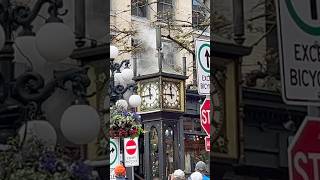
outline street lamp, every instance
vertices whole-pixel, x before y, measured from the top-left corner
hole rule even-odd
[[[128,60],[124,60],[119,63],[114,62],[114,59],[118,56],[119,52],[118,48],[114,46],[110,45],[110,71],[111,78],[109,86],[110,86],[109,90],[111,105],[117,104],[116,105],[126,109],[127,109],[129,105],[130,107],[134,108],[138,107],[141,103],[141,98],[140,96],[136,94],[137,92],[137,86],[133,80],[134,76],[134,72],[129,68],[130,61]],[[129,97],[128,102],[124,99],[124,94],[128,92],[129,91],[135,93]],[[120,69],[123,68],[122,70]]]
[[[90,80],[87,74],[88,68],[78,67],[63,71],[54,71],[54,79],[46,83],[44,79],[38,72],[28,71],[14,79],[14,50],[13,45],[18,46],[21,41],[28,39],[29,43],[33,43],[41,57],[50,62],[58,62],[70,57],[75,48],[75,36],[72,30],[66,25],[65,25],[60,17],[66,15],[67,11],[61,12],[63,5],[63,0],[37,0],[32,8],[20,3],[15,3],[11,0],[2,0],[0,3],[0,143],[6,143],[9,137],[14,136],[17,128],[24,121],[22,128],[27,126],[34,127],[33,130],[47,129],[51,136],[43,139],[51,139],[54,145],[56,140],[56,135],[49,123],[39,121],[45,119],[41,110],[41,105],[45,101],[58,89],[68,90],[67,83],[71,82],[71,89],[76,98],[73,105],[68,108],[61,117],[61,130],[65,137],[70,141],[76,144],[86,144],[92,141],[98,135],[100,123],[99,116],[95,109],[87,105],[87,88],[90,84]],[[46,20],[45,25],[41,27],[37,33],[34,33],[32,24],[45,4],[48,4],[48,12],[49,16]],[[18,38],[13,38],[18,30]],[[22,135],[26,133],[20,128]],[[39,135],[43,134],[42,130]]]

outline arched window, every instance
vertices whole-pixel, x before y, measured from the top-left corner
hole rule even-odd
[[[158,138],[159,139],[158,133],[155,127],[152,127],[150,131],[150,151],[151,169],[151,176],[152,178],[156,177],[159,178],[159,148],[158,146],[159,142]]]
[[[175,170],[174,163],[174,132],[172,127],[171,126],[167,126],[169,127],[166,127],[164,136],[165,156],[165,167],[166,167],[165,171],[166,177]]]

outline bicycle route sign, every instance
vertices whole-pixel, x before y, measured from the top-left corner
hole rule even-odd
[[[196,40],[196,55],[197,67],[198,87],[198,93],[201,95],[209,95],[210,93],[210,42],[206,40]]]
[[[320,0],[310,0],[306,1],[296,0],[277,0],[278,28],[279,53],[281,73],[282,93],[283,100],[288,104],[299,105],[313,105],[320,106]]]

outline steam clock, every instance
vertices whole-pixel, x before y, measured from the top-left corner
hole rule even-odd
[[[144,138],[144,163],[145,179],[150,180],[157,176],[160,179],[167,179],[168,175],[174,171],[175,169],[182,168],[181,165],[184,164],[183,155],[184,140],[183,137],[183,121],[181,117],[185,111],[185,81],[188,76],[162,72],[162,68],[159,66],[159,72],[141,76],[137,75],[135,79],[138,84],[138,92],[142,99],[141,107],[138,107],[138,111],[141,115],[144,126],[145,133]],[[161,63],[161,58],[159,60]]]

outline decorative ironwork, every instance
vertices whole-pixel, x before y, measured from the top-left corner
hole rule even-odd
[[[114,62],[113,58],[112,60],[111,58],[110,68],[111,74],[111,78],[109,86],[110,101],[111,105],[115,104],[116,101],[123,98],[123,95],[129,90],[132,92],[137,93],[138,87],[135,83],[131,84],[128,84],[125,88],[123,85],[117,84],[116,86],[115,81],[115,73],[119,73],[121,72],[120,70],[124,65],[124,68],[129,68],[130,61],[129,60],[125,60],[121,61],[121,63]]]
[[[67,9],[62,13],[58,11],[63,8],[63,0],[40,0],[36,1],[36,2],[32,8],[26,6],[18,5],[16,6],[12,4],[10,0],[2,0],[0,3],[0,20],[1,24],[4,28],[6,35],[7,40],[10,40],[12,36],[12,32],[17,30],[21,26],[23,29],[21,34],[28,34],[32,33],[32,27],[33,29],[32,23],[38,15],[39,11],[40,11],[44,4],[49,3],[48,9],[49,17],[46,22],[62,22],[62,19],[57,16],[63,16],[67,14]]]
[[[46,22],[62,22],[61,16],[67,15],[67,10],[60,11],[63,9],[63,0],[37,0],[32,7],[15,3],[10,0],[0,0],[0,23],[4,30],[5,34],[5,45],[0,53],[0,105],[0,127],[2,132],[0,134],[0,141],[5,143],[5,139],[10,135],[9,131],[15,132],[15,129],[21,122],[24,110],[32,101],[37,107],[41,107],[41,104],[53,94],[57,87],[59,88],[67,90],[66,85],[67,82],[71,82],[72,86],[72,90],[80,103],[87,103],[85,99],[87,98],[86,89],[90,83],[89,77],[87,75],[87,68],[70,69],[66,71],[54,71],[54,79],[45,84],[44,78],[39,73],[31,71],[27,71],[14,80],[13,75],[14,66],[13,62],[14,56],[13,41],[14,39],[13,32],[21,29],[20,35],[34,35],[32,23],[38,15],[40,11],[45,4],[48,4],[47,9],[49,16],[46,20]]]

